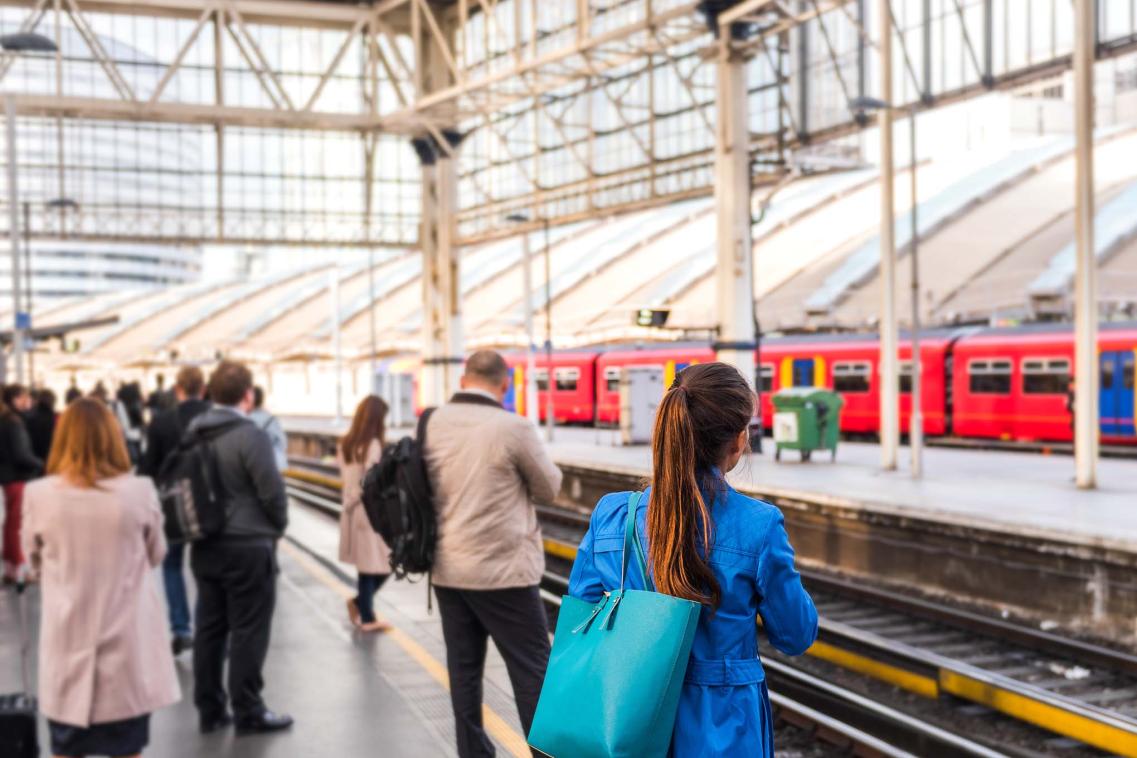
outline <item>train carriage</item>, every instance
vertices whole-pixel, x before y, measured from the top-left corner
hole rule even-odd
[[[954,394],[955,402],[955,434],[961,437],[1024,441],[1071,441],[1074,421],[1068,406],[1074,357],[1073,334],[1068,328],[1041,325],[1035,326],[983,330],[960,341],[955,350]],[[1134,365],[1137,355],[1137,330],[1132,326],[1104,326],[1099,333],[1100,426],[1103,442],[1136,442],[1134,431]]]

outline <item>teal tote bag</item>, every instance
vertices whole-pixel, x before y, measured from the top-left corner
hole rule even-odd
[[[679,698],[701,609],[696,602],[650,591],[624,590],[630,560],[644,579],[644,587],[652,587],[645,572],[646,563],[635,524],[635,511],[643,493],[634,493],[629,500],[623,551],[620,589],[607,593],[596,605],[565,595],[560,610],[547,672],[528,740],[530,747],[555,758],[606,758],[620,756],[666,756],[671,741]]]

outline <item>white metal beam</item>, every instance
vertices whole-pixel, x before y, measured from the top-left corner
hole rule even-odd
[[[896,282],[896,254],[894,228],[894,213],[893,108],[883,107],[878,110],[880,138],[880,186],[881,190],[880,227],[880,266],[882,301],[879,323],[880,329],[880,351],[879,372],[881,465],[884,470],[896,470],[898,463],[899,431],[899,401],[898,320]],[[878,51],[880,59],[881,99],[887,104],[891,104],[893,95],[892,76],[892,28],[889,9],[889,0],[879,0],[877,6],[879,29]]]
[[[1074,425],[1075,475],[1077,487],[1085,489],[1096,487],[1099,438],[1099,388],[1097,332],[1098,326],[1096,259],[1094,245],[1094,219],[1095,211],[1093,157],[1094,104],[1095,4],[1092,0],[1075,0],[1074,105],[1076,141],[1075,158],[1075,222],[1076,262],[1074,304],[1075,318],[1075,392]]]
[[[716,272],[716,297],[718,332],[716,351],[717,359],[736,367],[753,387],[755,377],[755,331],[752,267],[750,153],[746,60],[723,45],[715,65],[717,78],[716,101],[715,194],[717,267]]]

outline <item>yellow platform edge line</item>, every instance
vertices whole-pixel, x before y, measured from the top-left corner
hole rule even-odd
[[[1009,691],[954,671],[941,669],[938,682],[943,691],[983,705],[1054,732],[1102,749],[1112,754],[1137,758],[1137,733],[1096,720],[1092,718]]]
[[[409,635],[395,625],[386,635],[429,674],[436,682],[449,691],[448,673],[446,667]],[[308,573],[315,579],[345,600],[354,597],[355,593],[329,570],[302,550],[287,542],[282,541],[279,546]],[[507,724],[499,714],[487,705],[483,705],[483,716],[486,728],[490,735],[517,758],[527,758],[531,753],[523,736]]]
[[[577,553],[577,548],[567,543],[548,538],[543,539],[544,550],[548,554],[570,561],[575,561]]]
[[[342,488],[342,484],[341,480],[321,475],[313,472],[298,469],[288,468],[282,472],[285,479],[293,479],[311,484],[314,484],[328,488],[338,490]]]
[[[893,685],[913,693],[931,699],[939,697],[939,684],[936,679],[926,676],[856,653],[819,641],[806,650],[806,654],[856,672]]]

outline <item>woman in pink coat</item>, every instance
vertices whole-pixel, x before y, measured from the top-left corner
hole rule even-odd
[[[152,572],[166,554],[162,515],[154,487],[150,479],[133,476],[120,429],[110,411],[96,399],[80,399],[67,408],[60,420],[47,465],[48,476],[26,487],[22,536],[24,547],[41,579],[42,609],[39,660],[39,706],[48,720],[53,753],[58,756],[137,756],[148,743],[149,713],[178,701],[180,693],[167,636],[163,604]]]
[[[373,608],[373,597],[390,575],[390,555],[388,546],[372,528],[361,503],[362,481],[368,469],[380,460],[385,436],[385,418],[388,408],[383,399],[369,394],[357,407],[349,430],[337,447],[337,460],[342,480],[342,509],[340,519],[340,537],[339,554],[340,560],[356,566],[358,573],[358,595],[347,603],[349,617],[354,625],[364,631],[380,631],[391,628],[384,622],[376,619]]]

